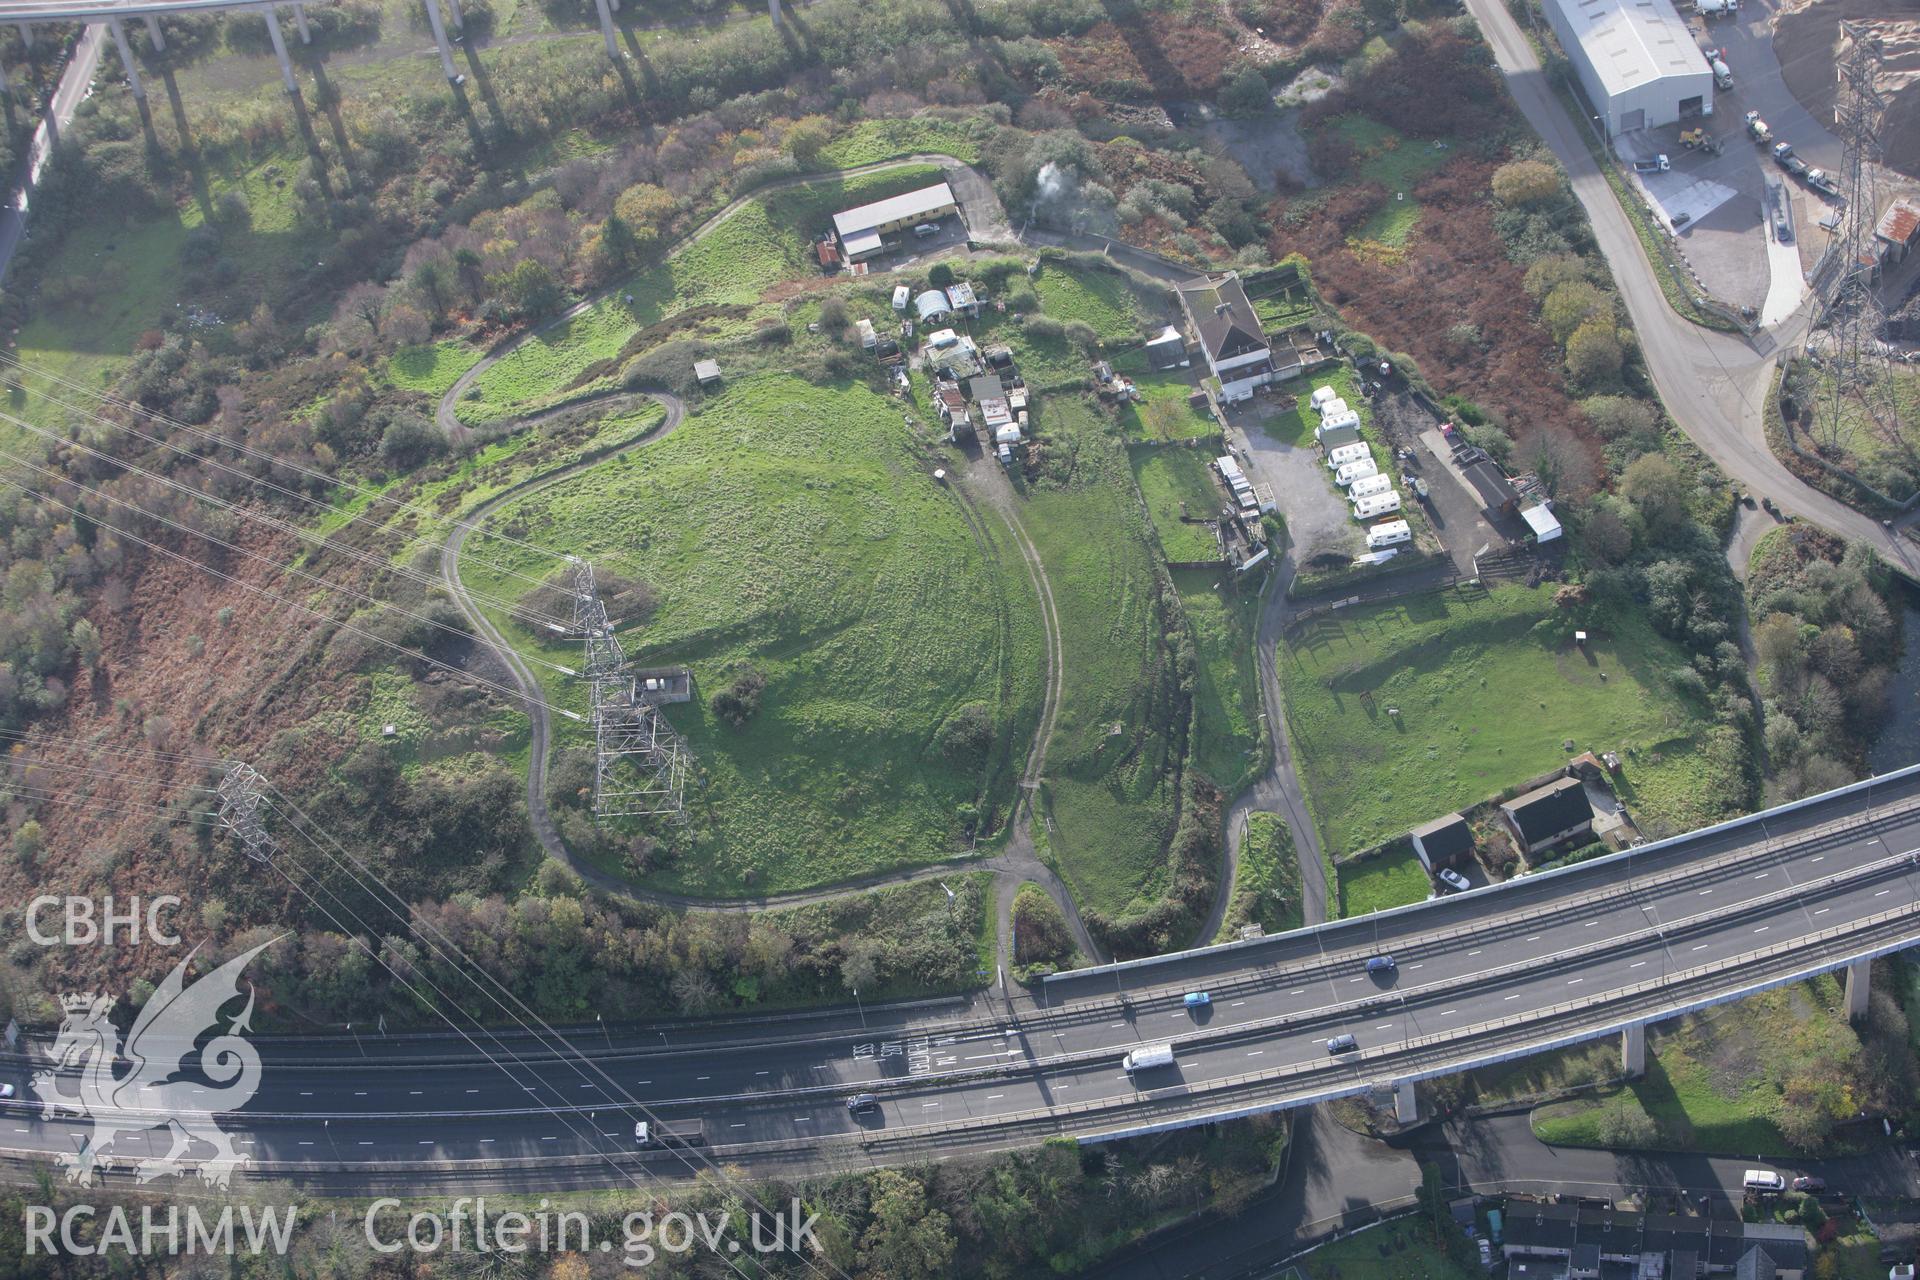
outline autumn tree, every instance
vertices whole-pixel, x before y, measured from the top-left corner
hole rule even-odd
[[[1566,364],[1570,375],[1576,384],[1587,387],[1602,386],[1618,379],[1624,362],[1624,351],[1611,318],[1597,316],[1582,323],[1567,341]]]
[[[1503,206],[1514,207],[1542,204],[1559,196],[1561,192],[1560,174],[1552,165],[1537,160],[1516,160],[1501,166],[1492,177],[1492,189],[1495,197]]]
[[[1663,541],[1684,526],[1688,519],[1687,503],[1689,487],[1685,477],[1663,454],[1648,454],[1631,463],[1622,475],[1619,484],[1619,491],[1632,505],[1641,518],[1650,536],[1657,541]]]
[[[831,139],[832,131],[830,122],[822,116],[810,115],[794,122],[786,131],[781,140],[782,147],[803,169],[810,169],[814,167],[822,150]]]
[[[928,1205],[925,1187],[917,1180],[898,1171],[882,1169],[871,1174],[870,1222],[860,1239],[858,1257],[863,1280],[929,1280],[947,1274],[955,1244],[948,1215]]]

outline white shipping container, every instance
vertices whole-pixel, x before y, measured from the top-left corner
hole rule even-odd
[[[1397,492],[1390,491],[1379,493],[1357,499],[1353,504],[1354,518],[1361,520],[1367,520],[1401,511],[1401,500]]]

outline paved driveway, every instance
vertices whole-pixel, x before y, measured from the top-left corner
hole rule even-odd
[[[1309,439],[1298,446],[1278,439],[1266,432],[1265,422],[1284,413],[1294,403],[1291,393],[1278,397],[1256,396],[1252,402],[1234,407],[1229,413],[1229,420],[1238,430],[1236,444],[1244,441],[1245,460],[1256,483],[1271,484],[1288,529],[1289,555],[1297,566],[1316,555],[1328,553],[1358,554],[1365,549],[1359,527],[1327,470],[1319,450]]]

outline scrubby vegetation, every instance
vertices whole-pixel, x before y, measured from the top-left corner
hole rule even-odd
[[[1241,845],[1233,895],[1216,941],[1231,941],[1247,924],[1259,924],[1268,935],[1300,927],[1303,922],[1298,870],[1291,828],[1278,814],[1257,811],[1246,814],[1246,831]]]

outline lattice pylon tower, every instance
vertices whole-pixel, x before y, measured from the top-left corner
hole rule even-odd
[[[250,765],[236,761],[225,773],[216,788],[220,801],[217,820],[240,840],[248,857],[266,863],[278,850],[277,841],[266,829],[260,810],[264,803],[268,782]]]
[[[603,601],[599,599],[590,562],[574,561],[574,625],[585,645],[585,673],[591,684],[591,719],[596,739],[594,810],[596,817],[672,815],[684,819],[685,743],[654,705],[640,700]]]
[[[1860,23],[1842,22],[1841,31],[1848,46],[1838,65],[1839,87],[1836,99],[1835,130],[1843,142],[1842,181],[1847,203],[1841,224],[1839,272],[1823,303],[1823,317],[1832,344],[1833,390],[1816,425],[1816,435],[1829,446],[1840,443],[1848,404],[1857,405],[1869,428],[1885,443],[1915,459],[1915,448],[1904,432],[1884,333],[1886,318],[1876,284],[1874,229],[1879,211],[1877,168],[1881,153],[1880,132],[1887,104],[1877,85],[1882,53],[1879,37]]]

